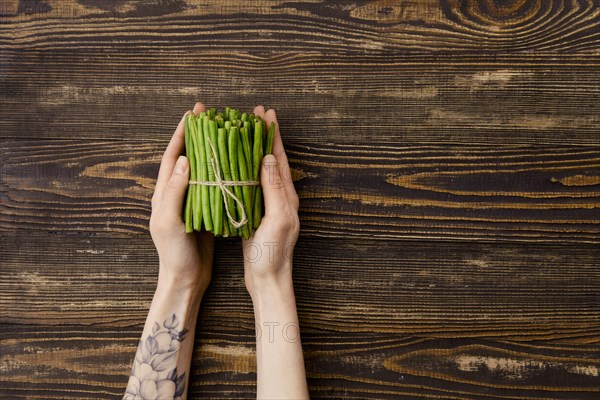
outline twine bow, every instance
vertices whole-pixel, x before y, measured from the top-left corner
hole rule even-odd
[[[221,169],[217,161],[217,154],[210,137],[207,137],[208,142],[213,156],[210,159],[215,175],[215,181],[207,181],[189,180],[189,184],[194,184],[206,186],[218,186],[222,192],[224,204],[227,216],[232,225],[236,228],[239,228],[248,222],[244,204],[232,191],[227,188],[227,186],[253,186],[260,185],[259,181],[250,180],[246,181],[235,181],[223,180],[221,176]],[[237,221],[232,216],[228,206],[227,195],[236,202],[241,212],[241,220]]]

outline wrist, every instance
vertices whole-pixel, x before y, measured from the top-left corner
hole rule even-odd
[[[277,273],[266,275],[252,277],[254,291],[253,302],[259,301],[280,300],[294,297],[293,284],[291,273],[284,272],[282,273]]]
[[[156,292],[172,298],[176,298],[180,301],[191,302],[199,302],[203,296],[206,289],[206,285],[200,285],[196,279],[189,279],[171,274],[161,268],[159,273]]]
[[[282,260],[278,259],[272,260],[260,259],[254,262],[249,260],[244,260],[244,265],[245,271],[249,272],[255,279],[259,279],[265,281],[272,281],[274,280],[283,282],[291,279],[292,267],[292,260]]]
[[[291,279],[286,282],[272,281],[264,282],[260,289],[255,291],[252,297],[253,306],[255,317],[255,322],[261,329],[268,325],[270,330],[272,326],[278,326],[282,329],[292,324],[298,326],[298,321],[294,291]]]

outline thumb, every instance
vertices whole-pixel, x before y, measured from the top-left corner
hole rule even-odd
[[[284,183],[281,176],[280,167],[275,157],[271,154],[264,156],[263,161],[261,175],[261,184],[264,198],[265,214],[276,215],[282,209],[283,209],[287,201]]]
[[[183,207],[183,202],[189,179],[189,160],[184,156],[180,156],[176,163],[172,174],[163,193],[162,206],[166,213],[170,214],[173,217],[181,218]]]

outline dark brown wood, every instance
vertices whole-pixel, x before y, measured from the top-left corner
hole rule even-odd
[[[316,397],[363,397],[390,398],[407,396],[479,398],[492,390],[491,398],[594,398],[597,394],[600,327],[597,316],[600,271],[595,267],[600,251],[596,245],[537,245],[526,243],[476,243],[385,241],[354,242],[345,239],[315,238],[303,234],[296,249],[294,277],[309,374]],[[144,235],[117,242],[113,237],[13,232],[3,235],[4,257],[0,281],[7,306],[2,308],[5,388],[7,395],[21,393],[35,397],[47,383],[59,398],[81,398],[87,389],[99,397],[118,396],[154,290],[157,260],[151,241]],[[251,303],[243,285],[241,247],[236,239],[218,241],[215,276],[202,308],[194,367],[193,396],[252,397],[254,376],[253,341],[254,328]],[[45,373],[30,386],[32,372],[42,368]],[[86,363],[111,364],[109,369],[92,364],[85,370]]]
[[[148,53],[148,49],[122,49],[117,47],[109,58],[104,51],[61,49],[15,51],[6,49],[0,128],[0,137],[18,138],[22,137],[165,140],[171,135],[174,122],[200,98],[209,106],[227,104],[249,110],[259,103],[276,108],[288,143],[299,141],[346,143],[384,142],[393,145],[412,143],[427,144],[559,144],[598,145],[600,90],[598,79],[598,57],[554,55],[543,56],[540,61],[530,55],[485,56],[469,55],[370,53],[315,54],[311,53],[216,53],[200,49],[170,50]]]
[[[301,237],[294,253],[294,276],[311,397],[337,399],[596,399],[600,394],[600,14],[598,0],[547,1],[497,0],[354,1],[194,1],[8,0],[0,2],[0,395],[1,399],[120,399],[156,282],[157,258],[147,229],[151,197],[161,154],[182,114],[196,102],[249,109],[260,103],[276,108],[300,200]],[[217,242],[214,278],[201,310],[192,369],[190,398],[255,398],[254,328],[251,302],[243,284],[240,241],[223,238]]]
[[[291,168],[283,171],[294,180],[300,199],[303,234],[314,236],[369,238],[452,239],[485,241],[574,242],[598,243],[600,238],[599,192],[600,178],[600,146],[543,145],[533,146],[394,145],[374,143],[354,145],[305,142],[286,146]],[[149,201],[165,143],[158,141],[143,143],[127,140],[123,141],[22,139],[3,142],[0,149],[5,158],[2,175],[6,190],[1,206],[2,230],[12,231],[26,225],[28,230],[131,235],[146,233],[150,211]]]

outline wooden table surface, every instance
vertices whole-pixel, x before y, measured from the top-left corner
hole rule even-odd
[[[301,234],[295,253],[294,277],[310,391],[314,399],[599,399],[600,391],[600,5],[598,0],[249,1],[131,0],[12,0],[0,2],[0,161],[1,318],[0,399],[120,399],[156,283],[157,256],[148,232],[151,197],[161,155],[181,115],[197,101],[249,110],[260,103],[277,110],[300,201]],[[236,239],[218,239],[214,277],[200,312],[190,384],[190,398],[255,398],[254,328],[251,302],[243,284],[241,245]]]

